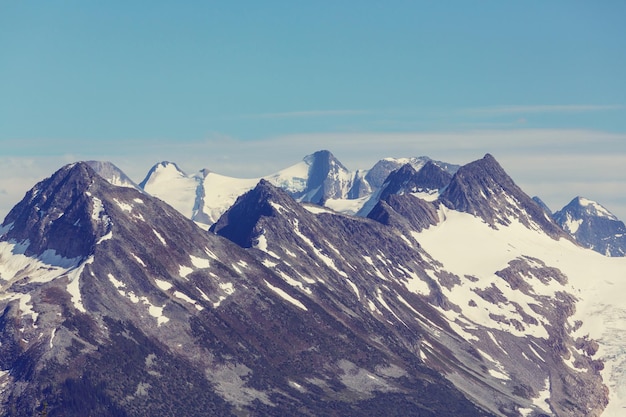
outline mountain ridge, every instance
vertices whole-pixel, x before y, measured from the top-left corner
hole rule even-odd
[[[326,207],[305,203],[268,180],[260,180],[221,215],[208,232],[172,206],[142,190],[118,186],[99,175],[87,162],[67,165],[29,191],[0,226],[0,407],[8,416],[28,414],[47,402],[50,415],[84,415],[85,410],[106,415],[154,415],[174,405],[182,416],[210,411],[214,415],[360,415],[384,412],[401,415],[556,416],[616,415],[626,399],[619,396],[619,383],[625,376],[619,319],[626,311],[615,290],[623,287],[624,258],[608,258],[579,247],[512,180],[490,154],[458,169],[447,186],[437,189],[428,202],[420,197],[419,184],[405,181],[420,174],[410,165],[395,174],[399,181],[366,218],[335,212]],[[193,384],[181,390],[183,380]]]

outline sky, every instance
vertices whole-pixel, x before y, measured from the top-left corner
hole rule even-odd
[[[367,169],[383,157],[425,156],[461,165],[491,153],[527,194],[540,196],[554,211],[560,209],[578,194],[599,202],[626,221],[626,52],[626,1],[443,1],[227,1],[41,1],[0,0],[0,219],[36,183],[66,163],[82,160],[110,160],[139,183],[156,161],[174,161],[190,174],[202,168],[237,177],[257,177],[290,166],[316,150],[328,149],[350,169]]]

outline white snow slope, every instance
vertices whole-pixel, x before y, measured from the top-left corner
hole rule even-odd
[[[193,175],[187,175],[181,171],[172,163],[157,165],[145,183],[144,190],[150,194],[163,200],[187,217],[202,225],[209,226],[218,220],[221,215],[235,202],[238,197],[256,186],[261,179],[265,179],[274,185],[293,193],[305,190],[309,173],[309,165],[303,161],[292,166],[265,177],[253,178],[238,178],[226,176],[205,170]]]
[[[514,221],[509,227],[501,227],[495,230],[474,216],[442,208],[441,214],[442,222],[414,235],[425,250],[443,264],[443,269],[461,276],[472,275],[480,279],[481,286],[491,282],[503,282],[493,273],[506,267],[509,261],[525,256],[541,259],[548,267],[557,268],[568,277],[568,283],[560,290],[566,290],[578,298],[576,313],[570,320],[571,325],[579,319],[583,324],[575,336],[587,336],[599,342],[601,346],[596,357],[605,360],[605,367],[601,374],[610,391],[610,402],[603,414],[604,417],[622,417],[626,408],[626,296],[626,257],[609,258],[590,250],[581,248],[566,240],[557,241],[538,231],[531,230]],[[481,309],[468,307],[470,291],[455,287],[451,292],[446,294],[454,303],[463,308],[463,314],[467,319],[489,325]],[[547,284],[544,288],[532,287],[538,293],[553,291]],[[528,329],[536,336],[541,337],[542,331],[539,325],[536,329]]]

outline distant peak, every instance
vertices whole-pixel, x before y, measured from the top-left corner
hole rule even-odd
[[[186,177],[188,175],[183,171],[181,170],[177,164],[169,161],[162,161],[155,164],[149,171],[144,179],[138,186],[145,190],[146,185],[152,180],[155,175],[164,172],[169,173],[170,176],[173,173],[178,176]]]
[[[320,150],[315,152],[304,157],[303,159],[307,164],[312,165],[324,161],[336,161],[336,159],[330,151],[326,150]]]
[[[588,215],[607,218],[613,220],[617,220],[617,217],[602,205],[594,201],[581,196],[576,196],[564,209],[576,207],[576,206],[585,211]]]
[[[262,177],[257,184],[254,189],[256,192],[260,191],[271,194],[276,193],[274,192],[279,192],[279,188],[278,188],[274,186],[267,180],[263,178]]]
[[[168,161],[162,161],[156,164],[156,166],[160,168],[172,168],[177,170],[178,171],[182,172],[182,171],[176,163]]]
[[[409,163],[406,163],[399,168],[398,172],[412,173],[416,173],[417,172],[413,166]]]

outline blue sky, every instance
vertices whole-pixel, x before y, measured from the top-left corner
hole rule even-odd
[[[292,2],[210,1],[61,2],[0,0],[0,162],[11,169],[0,175],[0,199],[11,207],[35,181],[72,159],[110,159],[138,181],[157,160],[174,160],[191,171],[204,167],[228,174],[255,176],[279,169],[322,147],[330,149],[350,168],[367,168],[380,157],[425,155],[464,164],[490,151],[530,194],[540,194],[555,210],[579,194],[595,199],[626,220],[626,148],[626,2],[540,1],[509,2],[343,1]],[[538,166],[548,150],[554,158]],[[537,179],[537,171],[549,177]]]

